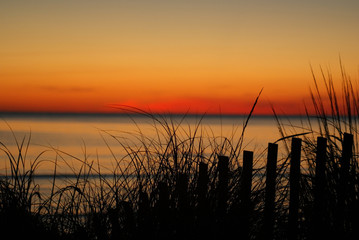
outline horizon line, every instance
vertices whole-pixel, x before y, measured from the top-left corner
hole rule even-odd
[[[236,114],[232,113],[184,113],[168,112],[164,113],[158,112],[145,112],[147,111],[139,112],[130,111],[128,112],[72,112],[68,111],[64,112],[30,111],[0,111],[0,117],[3,117],[3,115],[10,117],[23,116],[56,117],[57,116],[104,116],[108,117],[125,116],[140,116],[147,117],[152,115],[155,116],[178,116],[199,117],[197,116],[204,117],[248,117],[250,113],[240,113]],[[315,117],[315,115],[297,114],[276,114],[277,117]],[[251,117],[274,117],[275,115],[274,113],[266,114],[261,113],[255,114],[257,113],[252,113]]]

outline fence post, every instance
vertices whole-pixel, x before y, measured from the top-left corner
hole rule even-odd
[[[353,135],[348,133],[344,133],[344,137],[342,145],[342,156],[340,160],[340,171],[339,180],[338,199],[338,203],[337,212],[338,210],[337,219],[338,220],[337,227],[338,227],[337,232],[338,236],[344,237],[345,232],[346,210],[346,206],[348,198],[349,182],[349,175],[350,161],[353,155]]]
[[[268,146],[267,164],[266,169],[266,182],[265,195],[264,218],[264,228],[263,235],[265,239],[273,239],[274,218],[275,200],[275,196],[276,174],[277,161],[278,149],[278,145],[273,143],[269,143]]]
[[[251,214],[251,191],[252,183],[253,161],[253,152],[251,151],[244,151],[243,154],[243,168],[241,184],[241,197],[240,195],[241,201],[241,225],[243,228],[243,239],[249,239],[250,218]]]
[[[199,165],[199,173],[197,185],[198,203],[198,207],[199,213],[201,216],[206,214],[205,213],[208,211],[207,195],[209,178],[207,171],[208,171],[208,164],[201,162]]]
[[[312,223],[312,228],[313,239],[326,238],[325,223],[325,212],[327,208],[327,199],[326,176],[325,178],[326,170],[326,157],[327,139],[322,137],[317,137],[316,157],[315,161],[316,165],[315,169],[314,188],[314,205]]]
[[[301,146],[301,139],[297,138],[292,138],[291,154],[290,163],[290,174],[289,178],[290,190],[289,215],[289,239],[293,240],[298,238],[298,221],[299,199],[299,194],[300,168]]]

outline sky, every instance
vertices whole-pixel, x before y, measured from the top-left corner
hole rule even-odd
[[[259,92],[263,89],[255,112],[259,114],[271,114],[271,104],[282,114],[300,114],[303,110],[303,102],[307,102],[312,82],[311,65],[315,73],[320,73],[320,66],[336,75],[340,58],[349,75],[354,79],[358,78],[359,54],[359,0],[251,0],[108,0],[104,1],[84,0],[10,0],[0,0],[0,112],[118,112],[123,105],[136,107],[154,112],[243,114],[249,111]]]

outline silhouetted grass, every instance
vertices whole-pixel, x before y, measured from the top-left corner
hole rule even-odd
[[[27,159],[27,154],[31,138],[31,133],[28,138],[24,137],[21,141],[17,141],[16,138],[17,154],[13,153],[0,141],[0,149],[7,157],[9,165],[9,174],[0,178],[0,229],[4,236],[11,236],[16,239],[21,238],[24,236],[39,238],[41,239],[51,237],[51,234],[46,224],[43,224],[40,214],[43,202],[41,198],[40,189],[38,185],[34,183],[34,178],[35,172],[38,166],[43,160],[40,160],[45,151],[41,152],[32,160]]]
[[[45,159],[42,152],[34,159],[27,159],[26,155],[31,136],[17,143],[17,151],[14,155],[4,144],[0,143],[2,152],[9,162],[9,174],[0,179],[0,230],[4,233],[10,233],[16,238],[34,236],[45,239],[178,239],[199,238],[218,239],[234,235],[239,238],[266,238],[262,233],[265,195],[266,157],[266,149],[261,153],[257,153],[254,162],[252,189],[249,203],[244,204],[241,186],[243,171],[243,144],[245,131],[258,100],[259,95],[238,133],[234,131],[232,136],[218,136],[202,126],[202,119],[194,126],[185,125],[185,116],[181,119],[148,113],[139,109],[127,108],[128,111],[147,116],[152,122],[155,137],[148,137],[140,128],[135,132],[120,135],[102,130],[102,137],[110,152],[115,164],[110,173],[100,165],[100,159],[79,158],[55,148],[49,149],[57,154],[53,160],[52,188],[48,195],[42,194],[34,177],[39,166]],[[321,229],[326,237],[331,236],[351,238],[359,235],[355,226],[358,222],[358,203],[359,195],[357,149],[358,139],[358,93],[342,68],[343,88],[341,95],[337,93],[331,76],[322,74],[326,97],[321,91],[316,77],[313,73],[315,87],[311,94],[315,116],[308,115],[301,126],[287,126],[277,117],[279,130],[283,137],[277,141],[281,145],[277,168],[274,233],[275,239],[288,239],[289,179],[290,141],[292,137],[301,137],[303,141],[300,188],[299,239],[315,238],[316,221],[315,184],[315,174],[317,145],[316,138],[320,136],[327,138],[324,206],[325,222]],[[345,132],[353,134],[355,139],[354,154],[350,161],[348,182],[343,203],[341,199],[342,173],[342,145]],[[72,171],[72,178],[67,180],[65,186],[60,185],[57,171],[58,161],[66,162]],[[125,154],[118,156],[108,142],[115,140]],[[228,157],[228,172],[219,168],[220,162],[224,155]],[[242,217],[244,213],[250,213],[248,221],[249,229],[245,229]],[[73,168],[68,161],[75,161],[80,163],[78,170]],[[337,211],[338,206],[344,207],[343,215]],[[325,105],[324,99],[329,99],[329,105]],[[244,231],[249,231],[247,236],[242,235]],[[343,221],[338,222],[338,215]]]
[[[1,208],[0,212],[3,232],[18,233],[20,237],[25,236],[36,226],[41,233],[33,232],[37,237],[53,235],[52,238],[67,239],[135,239],[151,236],[157,238],[185,236],[190,229],[192,235],[213,234],[218,235],[224,226],[225,217],[218,217],[218,156],[229,156],[228,196],[225,200],[224,216],[233,208],[238,197],[241,168],[241,156],[244,133],[258,99],[256,100],[252,110],[244,123],[238,138],[235,131],[231,137],[216,136],[210,131],[201,126],[201,118],[194,127],[183,124],[185,117],[178,122],[173,119],[136,110],[137,113],[146,114],[153,122],[153,127],[156,132],[156,138],[150,138],[142,133],[140,128],[127,139],[116,136],[112,133],[103,131],[103,138],[106,145],[108,137],[115,139],[126,154],[120,157],[116,155],[108,144],[108,148],[116,162],[111,175],[102,173],[100,159],[90,161],[85,155],[84,160],[54,148],[50,149],[56,153],[56,158],[52,161],[54,165],[52,187],[49,196],[42,194],[34,178],[35,172],[41,162],[42,153],[33,160],[26,159],[26,153],[30,143],[30,137],[19,143],[17,156],[13,156],[3,143],[2,148],[10,164],[10,174],[1,179]],[[66,163],[70,160],[81,163],[80,169],[72,169],[74,177],[64,187],[58,186],[57,170],[58,160]],[[203,206],[199,207],[198,177],[200,163],[207,166],[207,180]],[[19,231],[17,218],[22,219],[21,226],[27,226],[23,231]],[[198,217],[198,211],[205,213],[206,219]],[[15,221],[6,221],[10,214]]]
[[[335,87],[335,80],[330,72],[325,73],[321,68],[321,81],[319,81],[313,70],[314,89],[310,90],[311,100],[311,104],[306,106],[307,112],[307,117],[303,119],[301,126],[295,126],[291,124],[285,126],[284,122],[277,119],[278,125],[284,141],[289,139],[293,136],[300,134],[303,141],[302,150],[300,208],[300,230],[301,238],[310,237],[314,239],[321,237],[321,238],[354,239],[359,236],[358,227],[359,182],[358,153],[358,127],[359,113],[358,102],[359,98],[358,91],[358,86],[353,84],[350,78],[345,72],[344,68],[340,63],[342,89],[338,91]],[[316,175],[316,171],[317,137],[323,137],[327,139],[327,144],[325,160],[325,175],[320,197],[323,202],[315,203]],[[354,144],[352,148],[353,155],[349,157],[348,171],[349,173],[347,177],[343,177],[343,151],[344,137],[346,133],[352,134],[354,138]],[[323,214],[322,220],[318,220],[318,207]],[[318,221],[323,221],[319,227],[321,232],[320,236],[316,235],[318,231]],[[314,115],[309,109],[314,109]]]

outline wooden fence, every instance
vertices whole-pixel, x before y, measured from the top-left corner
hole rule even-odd
[[[147,193],[140,192],[137,216],[137,236],[146,238],[153,237],[163,239],[173,235],[178,239],[190,238],[211,239],[217,239],[231,236],[234,232],[238,233],[236,239],[323,239],[333,237],[350,239],[358,236],[358,195],[358,180],[357,171],[351,164],[353,157],[353,135],[345,133],[343,137],[341,157],[338,165],[339,171],[329,170],[327,139],[318,136],[315,157],[315,174],[310,186],[312,204],[307,204],[301,195],[301,164],[302,142],[301,138],[291,138],[290,166],[288,182],[289,195],[287,219],[284,228],[284,233],[279,231],[276,216],[278,206],[276,202],[278,175],[277,165],[278,151],[278,144],[268,143],[267,161],[265,174],[264,201],[262,211],[254,212],[252,193],[253,161],[253,151],[243,151],[243,166],[239,184],[240,188],[237,203],[228,206],[229,198],[229,183],[231,179],[229,168],[229,157],[219,155],[217,167],[218,177],[216,188],[215,204],[210,204],[208,196],[208,190],[210,181],[207,163],[199,163],[195,195],[190,197],[188,190],[188,176],[180,174],[176,183],[175,190],[171,193],[168,184],[162,181],[158,185],[158,196],[155,205],[151,205]],[[250,218],[261,218],[261,224],[251,225]],[[338,179],[335,189],[331,189],[332,185],[328,186],[330,179]],[[311,214],[302,215],[307,205],[311,207]],[[176,198],[176,206],[170,205],[170,194],[172,198]],[[176,209],[176,214],[172,214],[170,209]],[[195,208],[189,204],[195,200]]]

